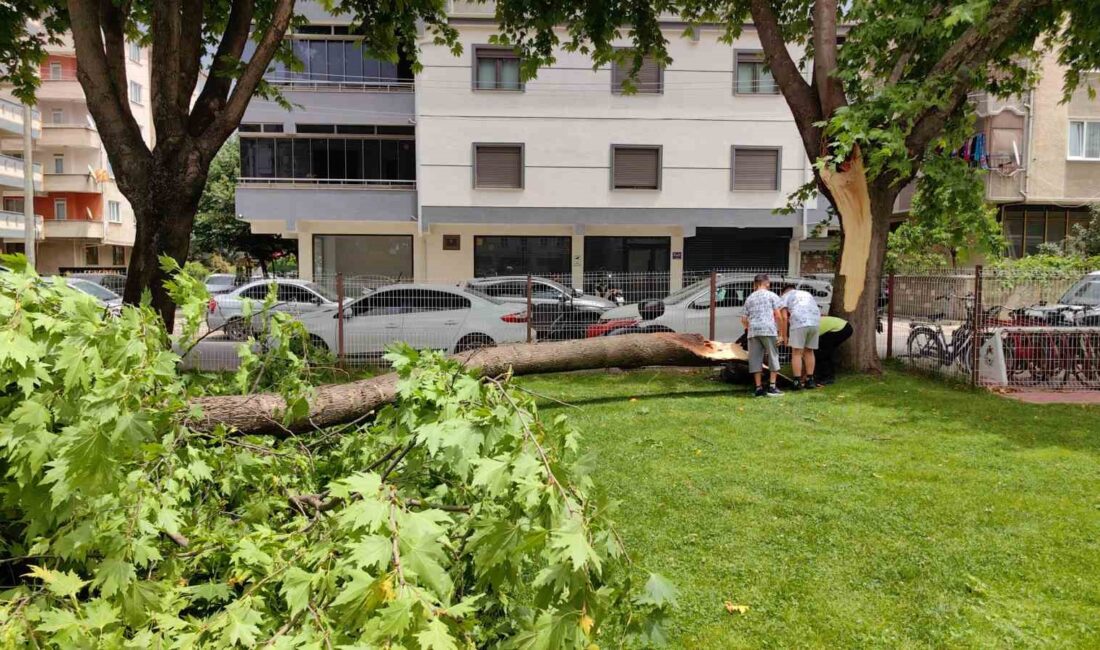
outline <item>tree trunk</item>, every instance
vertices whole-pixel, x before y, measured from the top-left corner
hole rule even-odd
[[[482,349],[454,355],[468,367],[477,369],[485,376],[537,374],[612,367],[631,368],[646,366],[705,366],[747,360],[747,353],[736,344],[707,341],[695,334],[656,333],[627,335],[529,345],[521,344]],[[203,416],[190,424],[195,430],[210,431],[220,424],[246,434],[284,434],[310,431],[353,421],[394,400],[398,375],[391,373],[368,379],[345,384],[318,386],[310,403],[310,413],[307,418],[291,423],[281,423],[286,404],[282,398],[273,394],[204,397],[193,401],[191,405],[200,407]]]
[[[182,266],[188,258],[191,232],[198,205],[206,180],[205,167],[198,173],[195,165],[183,163],[185,156],[170,157],[154,156],[153,168],[149,173],[149,183],[139,190],[124,191],[134,210],[136,221],[136,233],[123,298],[127,304],[138,304],[146,288],[150,290],[153,307],[161,316],[169,333],[174,327],[175,306],[164,287],[167,277],[160,268],[159,256],[169,256]]]
[[[882,184],[868,185],[861,154],[858,148],[842,169],[821,171],[821,181],[830,191],[833,205],[840,215],[842,228],[842,244],[837,273],[834,282],[830,314],[848,320],[854,330],[853,335],[840,350],[842,367],[858,372],[880,372],[881,368],[877,354],[876,333],[877,304],[889,230],[889,222],[897,192],[891,186]]]

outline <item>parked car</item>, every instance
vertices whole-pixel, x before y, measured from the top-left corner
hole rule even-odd
[[[628,305],[604,312],[599,323],[588,328],[588,337],[640,332],[676,332],[709,335],[710,311],[710,279],[705,279],[671,293],[663,299]],[[736,341],[744,332],[740,319],[745,299],[753,290],[753,274],[725,274],[718,277],[715,294],[715,336],[717,340]],[[827,313],[831,296],[831,286],[826,280],[793,278],[789,281],[813,295],[823,313]],[[786,283],[782,278],[773,278],[773,286]]]
[[[602,297],[586,294],[582,291],[542,277],[531,277],[532,322],[540,340],[562,340],[584,338],[588,326],[597,322],[604,311],[618,306],[615,302]],[[467,282],[466,286],[504,302],[526,307],[527,301],[527,277],[517,275],[475,279]]]
[[[1065,291],[1057,303],[1049,304],[1041,303],[1017,311],[1019,315],[1033,322],[1056,326],[1100,326],[1100,271],[1095,271],[1087,274]]]
[[[276,300],[275,310],[289,313],[298,318],[310,313],[330,308],[335,309],[337,304],[336,296],[324,287],[308,281],[285,279],[253,281],[231,290],[211,297],[207,322],[209,329],[222,328],[228,337],[235,340],[243,340],[262,327],[260,309],[273,283],[276,288]],[[253,315],[251,319],[244,318],[243,310],[245,299],[253,302]]]
[[[460,352],[505,343],[526,342],[526,310],[469,288],[424,284],[396,284],[381,288],[348,304],[344,309],[344,354],[351,359],[378,358],[390,343],[401,340],[418,349],[441,349],[453,352]],[[339,352],[337,308],[327,306],[301,318],[314,343],[334,353]]]
[[[94,298],[102,304],[110,314],[117,316],[121,313],[122,301],[121,296],[101,285],[82,278],[70,277],[66,277],[66,283],[69,287],[86,294]]]
[[[232,291],[237,285],[236,277],[234,274],[222,273],[215,273],[208,275],[205,281],[205,288],[210,295],[215,295]]]
[[[99,285],[117,294],[121,295],[125,288],[126,276],[118,273],[77,273],[73,274],[67,274],[67,278],[79,279]]]

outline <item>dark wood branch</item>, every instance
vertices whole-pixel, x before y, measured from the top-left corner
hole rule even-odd
[[[158,146],[164,146],[170,149],[177,148],[184,134],[184,119],[186,112],[180,112],[181,76],[180,62],[182,21],[180,0],[162,0],[152,4],[151,21],[152,44],[150,66],[151,71],[150,80],[151,85],[150,100]]]
[[[120,37],[128,5],[115,5],[108,0],[103,1],[111,7],[104,7],[98,0],[68,0],[72,36],[78,60],[77,77],[86,98],[86,102],[100,132],[112,165],[118,173],[118,182],[123,191],[133,192],[143,190],[139,186],[151,161],[151,154],[130,108],[128,84],[125,75],[125,64],[122,60],[122,75],[118,73],[119,58],[109,59],[103,36],[108,31],[116,45],[121,42]],[[104,13],[109,20],[106,26],[101,18]]]
[[[781,32],[777,17],[767,0],[751,0],[750,9],[764,52],[766,62],[783,95],[793,115],[807,154],[811,160],[816,160],[820,155],[820,128],[814,125],[823,119],[823,112],[819,99],[805,80],[791,56]]]
[[[177,108],[181,115],[187,116],[190,108],[190,100],[195,89],[202,65],[202,58],[204,54],[203,41],[204,0],[184,0],[181,19],[180,48],[178,53],[180,74],[178,103]]]
[[[178,533],[173,533],[166,531],[162,531],[165,537],[166,537],[178,546],[185,549],[189,547],[191,541],[185,536]]]
[[[224,105],[233,82],[232,73],[249,39],[254,8],[254,0],[240,0],[232,3],[227,23],[202,90],[196,102],[189,121],[189,130],[192,135],[198,135],[208,127],[215,115]]]
[[[200,150],[213,156],[225,141],[236,129],[245,111],[277,50],[281,45],[293,15],[294,0],[276,0],[272,12],[271,19],[266,30],[257,43],[255,51],[237,80],[223,108],[217,112],[213,120],[203,133],[198,144]]]
[[[830,115],[839,108],[847,104],[842,82],[836,75],[838,64],[837,29],[837,19],[838,7],[837,0],[815,0],[813,7],[813,27],[812,38],[814,49],[814,78],[823,115]]]
[[[697,335],[687,334],[660,333],[603,337],[574,341],[509,345],[457,354],[454,358],[485,376],[498,376],[510,372],[515,375],[561,372],[611,367],[632,368],[647,366],[706,366],[747,360],[747,354],[738,345],[708,341]],[[281,396],[268,393],[253,395],[203,397],[191,403],[202,411],[202,417],[189,423],[193,430],[211,432],[220,424],[244,434],[266,434],[281,436],[330,427],[352,421],[393,401],[396,396],[397,375],[392,373],[345,384],[321,386],[314,390],[309,416],[285,426],[278,423],[287,407]]]

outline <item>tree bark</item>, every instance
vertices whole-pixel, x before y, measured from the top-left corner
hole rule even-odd
[[[482,349],[455,355],[466,367],[477,369],[484,376],[539,374],[612,367],[633,368],[648,366],[705,366],[747,360],[747,353],[737,344],[707,341],[695,334],[656,333],[605,337],[531,345],[519,344]],[[207,432],[222,424],[244,434],[264,434],[281,435],[304,432],[351,422],[394,400],[398,375],[391,373],[369,379],[344,384],[319,386],[310,402],[310,415],[302,420],[286,424],[281,421],[286,405],[280,396],[268,393],[242,396],[215,396],[196,399],[191,403],[201,409],[202,417],[189,424],[194,429]]]

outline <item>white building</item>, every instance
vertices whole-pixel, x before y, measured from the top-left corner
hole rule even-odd
[[[798,272],[800,239],[825,215],[815,204],[787,216],[772,212],[812,176],[788,107],[764,69],[755,32],[750,28],[731,46],[719,42],[720,30],[703,28],[694,39],[681,38],[684,23],[666,24],[673,63],[663,70],[648,64],[640,74],[637,94],[622,94],[619,73],[605,66],[595,71],[586,56],[564,52],[534,80],[520,85],[514,52],[487,45],[496,28],[486,6],[455,6],[452,23],[459,29],[464,52],[461,59],[427,41],[421,43],[423,69],[413,81],[396,69],[359,69],[345,25],[315,10],[308,32],[294,35],[307,72],[277,74],[296,109],[288,112],[262,100],[252,103],[242,125],[242,181],[237,194],[239,214],[257,231],[297,237],[302,276],[382,274],[426,281],[455,281],[479,275],[525,272],[566,276],[580,287],[584,272],[668,272],[671,287],[680,286],[685,272],[718,268],[780,268]]]

